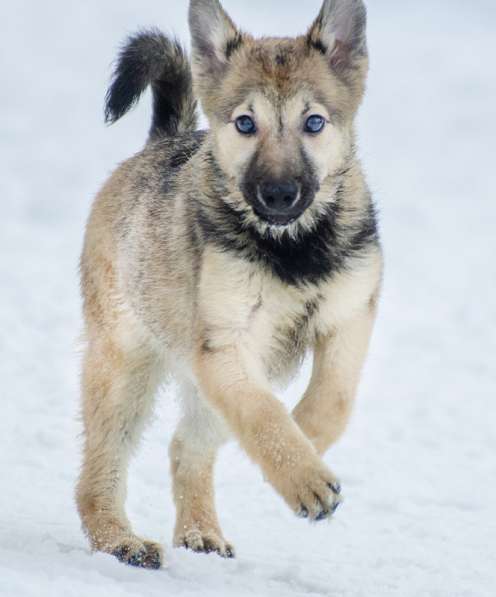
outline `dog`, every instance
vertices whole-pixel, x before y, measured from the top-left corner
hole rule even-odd
[[[179,43],[156,30],[143,31],[130,38],[120,53],[106,100],[106,120],[112,124],[124,115],[151,85],[154,116],[145,149],[118,167],[96,198],[87,227],[80,267],[86,343],[82,377],[82,407],[84,426],[84,460],[76,492],[79,514],[93,549],[108,553],[128,564],[145,568],[160,568],[164,556],[160,545],[134,535],[124,509],[128,462],[151,413],[156,390],[168,376],[176,381],[184,412],[169,448],[177,517],[173,545],[233,558],[234,550],[221,531],[214,504],[213,473],[217,450],[232,435],[295,514],[315,522],[331,517],[341,501],[341,484],[320,458],[342,434],[350,416],[375,317],[381,286],[383,263],[374,204],[356,154],[354,120],[363,97],[368,67],[365,6],[361,0],[327,0],[307,34],[294,38],[254,38],[238,29],[217,0],[190,0],[189,19],[192,41],[191,61]],[[273,396],[274,386],[291,380],[308,352],[313,352],[313,370],[308,389],[292,414]],[[209,131],[197,130],[197,97],[208,120]]]

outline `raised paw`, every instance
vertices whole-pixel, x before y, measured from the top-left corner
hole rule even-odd
[[[341,491],[341,485],[335,480],[330,480],[323,478],[322,473],[318,474],[307,480],[307,486],[299,490],[298,497],[299,502],[295,510],[298,516],[303,518],[307,518],[312,521],[317,522],[331,518],[342,502]]]
[[[315,454],[309,454],[307,458],[302,458],[298,464],[292,463],[282,467],[272,479],[274,486],[281,494],[289,505],[299,517],[306,518],[312,521],[320,521],[330,518],[342,502],[340,484],[331,472]]]
[[[163,552],[161,546],[153,542],[147,541],[131,541],[122,544],[112,551],[112,554],[120,561],[128,565],[148,569],[158,569],[162,566],[163,558]]]
[[[233,546],[227,542],[217,533],[203,533],[199,530],[195,529],[186,532],[175,539],[174,544],[177,547],[183,547],[191,550],[197,553],[215,553],[224,558],[235,558],[235,552]]]
[[[331,518],[343,501],[340,495],[340,487],[337,489],[335,485],[331,484],[329,486],[335,496],[331,504],[325,503],[327,504],[322,503],[321,498],[315,495],[315,501],[316,507],[313,511],[313,515],[311,517],[308,508],[304,505],[301,506],[297,513],[300,518],[310,518],[314,521],[317,522]]]

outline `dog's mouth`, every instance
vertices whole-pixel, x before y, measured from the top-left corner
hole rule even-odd
[[[285,227],[290,225],[297,221],[304,212],[294,215],[270,214],[260,212],[255,208],[253,208],[255,215],[263,222],[271,226],[280,227]]]

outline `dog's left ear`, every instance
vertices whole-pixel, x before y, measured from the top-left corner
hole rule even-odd
[[[310,46],[324,54],[328,58],[331,68],[339,74],[344,74],[367,56],[366,31],[366,9],[362,0],[325,0],[319,15],[308,33],[308,42]]]
[[[202,87],[218,85],[228,68],[230,59],[243,43],[243,36],[223,8],[218,0],[190,0],[189,13],[189,23],[192,41],[192,56],[195,73],[197,80],[200,84],[200,93]]]

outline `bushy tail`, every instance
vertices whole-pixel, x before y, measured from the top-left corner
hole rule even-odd
[[[177,40],[171,40],[157,30],[142,31],[131,37],[123,47],[119,55],[113,75],[111,84],[106,96],[105,117],[107,123],[114,123],[136,105],[140,97],[148,86],[152,85],[153,101],[153,118],[149,138],[154,139],[164,136],[171,136],[196,129],[197,124],[196,103],[193,92],[191,66],[186,54]]]

